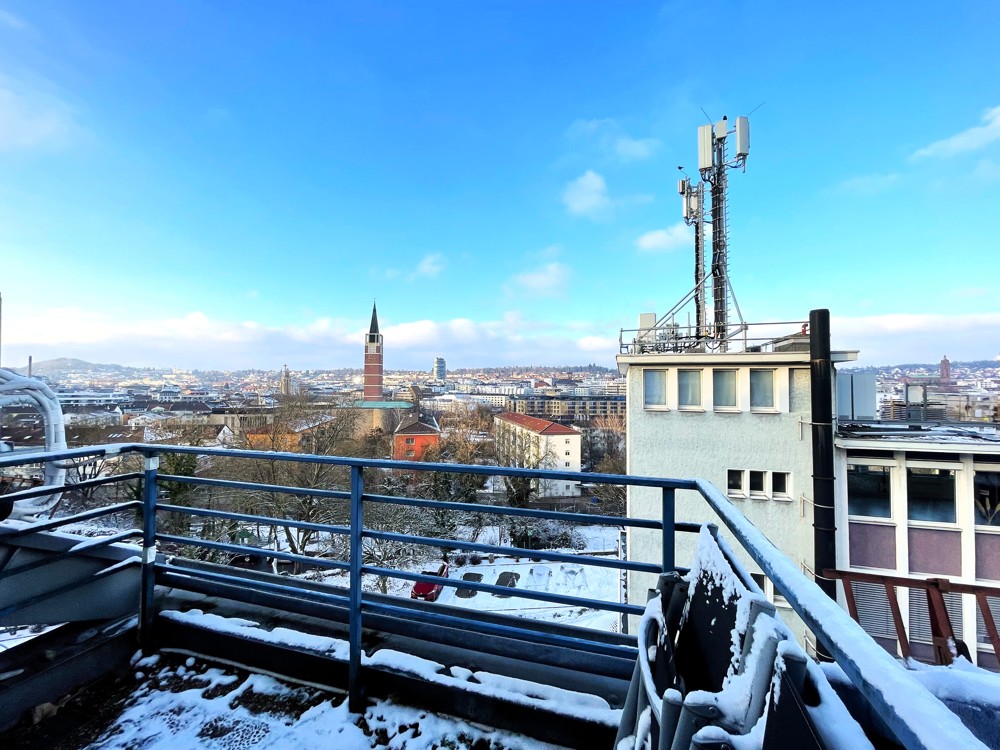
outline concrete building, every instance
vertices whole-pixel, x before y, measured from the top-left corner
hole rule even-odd
[[[442,381],[446,380],[446,360],[441,356],[437,356],[434,361],[432,372],[432,374],[435,380]]]
[[[501,465],[529,468],[541,468],[574,472],[581,471],[581,433],[574,429],[551,421],[504,411],[494,418],[494,435],[496,443],[498,460]],[[579,496],[581,492],[579,482],[552,480],[535,484],[538,498]]]
[[[733,345],[726,350],[704,351],[705,347],[672,350],[668,347],[647,347],[639,343],[625,347],[617,362],[627,381],[627,472],[632,475],[704,477],[722,490],[762,532],[805,571],[814,569],[813,518],[813,442],[811,438],[811,386],[809,336],[798,334],[744,346]],[[660,492],[644,488],[629,488],[628,516],[661,518],[662,509]],[[661,558],[660,536],[644,530],[631,530],[628,540],[629,559],[651,561]],[[676,518],[703,523],[717,522],[713,513],[697,495],[678,491]],[[651,583],[647,575],[629,575],[629,601],[642,602]],[[675,553],[678,565],[686,566],[694,549],[694,535],[678,534]],[[770,585],[749,557],[742,560],[767,591]],[[856,360],[856,352],[833,352],[833,363]]]
[[[620,416],[627,414],[626,396],[596,395],[555,395],[551,396],[527,395],[507,397],[507,410],[513,412],[564,423],[594,419],[599,417]]]

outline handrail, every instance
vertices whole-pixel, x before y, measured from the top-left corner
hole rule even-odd
[[[367,539],[386,539],[442,547],[495,548],[559,561],[564,554],[408,535],[365,528],[364,509],[374,503],[419,500],[367,494],[364,486],[365,472],[380,469],[443,472],[564,480],[658,488],[664,493],[661,519],[619,519],[615,523],[660,529],[664,556],[661,566],[635,560],[611,566],[623,569],[658,571],[673,568],[673,533],[690,525],[674,521],[675,490],[694,491],[700,495],[830,653],[896,738],[906,747],[980,746],[960,720],[862,630],[835,601],[831,600],[782,553],[714,486],[702,479],[679,479],[498,467],[338,457],[296,453],[129,443],[101,447],[0,457],[0,467],[89,456],[138,453],[144,456],[141,634],[153,624],[153,589],[158,575],[199,575],[156,557],[156,538],[178,544],[205,541],[157,532],[157,515],[162,512],[240,519],[239,514],[158,502],[157,491],[160,481],[189,481],[194,484],[285,492],[285,486],[158,474],[158,455],[172,453],[342,466],[350,468],[350,491],[291,488],[295,493],[344,502],[351,521],[348,526],[315,525],[324,530],[348,535],[350,556],[346,564],[350,575],[346,599],[350,642],[349,687],[352,700],[361,696],[361,631],[364,613],[399,609],[427,622],[444,621],[434,607],[411,609],[375,603],[361,594],[362,574],[391,574],[407,580],[424,580],[432,577],[363,563],[362,544]],[[296,596],[296,587],[212,573],[218,579],[239,581],[241,585]],[[453,503],[467,510],[521,515],[520,510],[484,505]],[[307,523],[243,513],[243,517],[280,526]],[[52,521],[16,529],[18,534],[55,527]],[[606,566],[609,560],[573,557],[574,562]],[[632,611],[633,604],[611,603],[613,611]],[[261,550],[233,544],[242,553],[253,554]],[[517,624],[502,625],[503,632],[518,633]],[[317,597],[330,602],[343,602],[345,597]],[[593,522],[595,517],[579,514],[580,522]],[[543,599],[544,592],[531,592],[531,598]],[[489,584],[468,587],[490,591]],[[448,620],[463,618],[448,614]],[[580,643],[587,637],[581,630]],[[225,543],[213,543],[223,550]]]
[[[781,553],[719,490],[705,480],[697,480],[702,494],[726,526],[797,614],[823,644],[834,659],[903,746],[909,748],[984,747],[962,723],[960,719],[871,638],[835,601],[824,595],[817,585],[805,577],[794,562]]]

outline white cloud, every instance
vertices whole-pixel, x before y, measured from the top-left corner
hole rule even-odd
[[[691,246],[693,239],[693,228],[679,221],[670,227],[646,232],[634,241],[635,246],[641,251],[650,253],[667,252],[677,249]]]
[[[568,265],[557,262],[549,262],[537,269],[520,273],[509,279],[504,288],[509,295],[523,295],[537,297],[557,297],[565,294],[570,272]]]
[[[412,282],[422,278],[435,278],[446,268],[446,260],[444,255],[440,253],[432,253],[423,257],[411,271],[405,272],[397,268],[387,268],[382,271],[382,275],[388,280],[403,278],[408,282]]]
[[[24,366],[30,353],[36,362],[57,357],[76,357],[93,362],[143,366],[170,366],[207,369],[276,368],[287,362],[292,369],[361,367],[367,319],[349,320],[321,317],[296,325],[273,325],[255,321],[236,321],[212,318],[199,310],[162,318],[152,313],[131,318],[103,311],[99,312],[78,308],[20,308],[5,328],[3,366]],[[393,369],[426,369],[435,355],[444,352],[451,366],[485,366],[503,364],[558,364],[597,361],[612,367],[618,341],[595,335],[594,330],[580,331],[547,320],[533,321],[513,310],[498,319],[481,321],[459,318],[440,321],[424,319],[392,323],[384,308],[382,329],[386,344],[386,367]]]
[[[989,359],[997,353],[992,349],[997,346],[996,331],[1000,326],[1000,312],[982,312],[974,314],[891,314],[851,317],[834,316],[831,321],[832,341],[834,348],[860,349],[858,365],[898,364],[920,362],[938,362],[945,353],[953,361]]]
[[[1000,180],[1000,162],[988,159],[985,159],[978,162],[973,172],[972,177],[976,180],[982,182],[991,182]]]
[[[845,180],[838,185],[838,189],[843,192],[864,196],[875,195],[886,191],[899,182],[900,177],[896,172],[886,174],[877,174],[861,175]]]
[[[601,151],[623,162],[644,160],[652,157],[662,143],[657,138],[634,138],[625,133],[618,121],[612,118],[597,118],[593,119],[579,119],[573,122],[567,131],[567,136],[573,140],[588,140],[594,142]]]
[[[412,275],[413,278],[424,277],[437,277],[445,267],[445,261],[444,256],[440,253],[434,253],[426,256],[419,262],[415,271]]]
[[[935,142],[916,151],[911,158],[917,159],[927,157],[946,157],[977,150],[1000,139],[1000,105],[986,111],[983,116],[983,124],[975,126],[949,137]]]
[[[660,146],[660,140],[652,138],[635,139],[625,136],[616,139],[614,143],[614,150],[623,161],[631,161],[644,160],[650,158]]]
[[[601,175],[591,170],[587,170],[584,174],[567,184],[562,199],[569,213],[594,219],[605,215],[611,210],[611,202],[605,180]]]
[[[31,149],[48,148],[59,148],[67,146],[81,134],[82,128],[77,124],[73,108],[56,95],[26,86],[0,76],[0,151],[8,152]]]

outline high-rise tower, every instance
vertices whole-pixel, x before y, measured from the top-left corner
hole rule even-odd
[[[379,331],[376,306],[373,302],[373,308],[370,329],[366,336],[365,343],[363,386],[363,400],[368,401],[383,401],[383,338]]]

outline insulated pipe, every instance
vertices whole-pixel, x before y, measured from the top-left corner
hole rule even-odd
[[[38,380],[21,376],[8,370],[0,369],[0,406],[18,405],[30,405],[38,409],[43,419],[46,451],[62,451],[66,449],[65,430],[63,415],[57,396],[46,384]],[[32,516],[49,511],[59,502],[66,477],[66,469],[57,462],[44,463],[43,485],[59,491],[52,494],[14,502],[10,517],[21,518]]]
[[[810,311],[811,420],[813,477],[814,539],[814,566],[816,583],[830,597],[836,601],[836,582],[820,577],[823,570],[836,568],[836,529],[834,501],[833,390],[833,375],[830,344],[830,318],[828,309]]]

